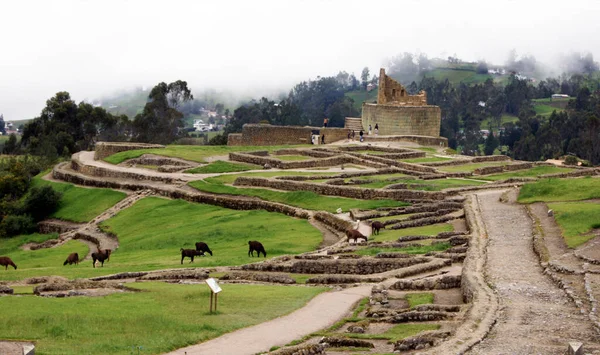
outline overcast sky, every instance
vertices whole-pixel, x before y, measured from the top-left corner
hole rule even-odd
[[[573,51],[592,52],[596,61],[600,60],[600,0],[549,1],[483,1],[479,0],[377,1],[260,1],[252,0],[230,1],[221,0],[207,1],[55,1],[8,1],[0,1],[0,111],[8,121],[38,116],[47,99],[59,91],[68,91],[75,100],[94,99],[121,89],[131,89],[137,86],[152,86],[161,81],[186,80],[191,88],[248,91],[258,94],[275,89],[288,89],[297,82],[320,76],[334,75],[342,69],[359,75],[363,67],[368,66],[375,73],[390,57],[403,52],[426,52],[430,58],[456,54],[463,60],[484,59],[502,65],[513,47],[520,54],[532,54],[540,61],[550,61],[558,54]]]

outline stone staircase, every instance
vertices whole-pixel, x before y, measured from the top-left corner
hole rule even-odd
[[[363,129],[362,123],[362,119],[360,118],[346,117],[345,119],[345,123],[344,128],[356,131],[357,133],[361,130]]]

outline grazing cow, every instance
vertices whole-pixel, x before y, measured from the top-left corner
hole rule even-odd
[[[255,251],[257,252],[257,256],[260,257],[260,253],[262,252],[263,253],[265,258],[266,258],[266,252],[263,246],[260,242],[256,241],[250,241],[248,242],[249,246],[249,250],[248,255],[253,257],[253,252]]]
[[[109,249],[102,251],[104,250],[99,249],[97,252],[93,253],[92,252],[93,266],[95,269],[96,261],[99,261],[103,268],[104,261],[108,259],[109,259],[111,253]]]
[[[78,253],[71,253],[67,258],[63,264],[64,267],[67,263],[70,265],[74,263],[75,263],[77,266],[79,262],[79,258]]]
[[[195,256],[205,256],[204,252],[200,250],[188,249],[184,249],[182,248],[180,249],[181,253],[181,264],[183,264],[183,261],[185,257],[190,257],[191,259],[190,263],[192,263],[194,259]]]
[[[112,249],[98,249],[98,251],[104,253],[108,255],[108,256],[106,260],[108,263],[110,260],[110,256],[112,253]]]
[[[5,269],[6,271],[9,265],[14,267],[15,271],[17,268],[17,267],[13,261],[8,257],[7,256],[4,256],[0,257],[0,264],[1,266],[5,266]]]
[[[196,250],[198,251],[202,251],[206,253],[206,252],[213,256],[213,254],[212,252],[206,243],[202,242],[197,242],[196,244],[195,242]]]
[[[354,240],[355,243],[359,242],[358,241],[358,239],[364,239],[366,243],[367,239],[367,237],[365,236],[357,230],[351,229],[346,230],[346,232],[348,238],[348,242],[350,242],[350,240]]]
[[[373,234],[377,234],[378,235],[380,231],[380,229],[385,229],[385,225],[382,223],[378,221],[373,221],[371,225],[373,232]]]

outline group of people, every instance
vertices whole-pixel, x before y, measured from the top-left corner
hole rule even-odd
[[[348,133],[348,141],[353,141],[355,138],[355,131],[353,130],[349,130]],[[362,142],[364,141],[364,131],[361,129],[359,133],[359,141]],[[376,122],[375,129],[375,135],[378,135],[379,127],[377,123]],[[370,125],[369,124],[368,130],[368,134],[371,135],[372,130],[372,126]]]

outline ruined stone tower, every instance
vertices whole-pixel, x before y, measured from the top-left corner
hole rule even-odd
[[[377,104],[367,103],[363,103],[362,108],[362,125],[366,132],[370,124],[373,129],[377,123],[379,130],[379,135],[413,135],[435,137],[439,137],[441,121],[441,109],[437,106],[431,105],[427,105],[427,97],[425,92],[423,91],[416,95],[410,95],[402,85],[385,74],[385,69],[381,68],[379,78],[379,88],[377,100]]]

